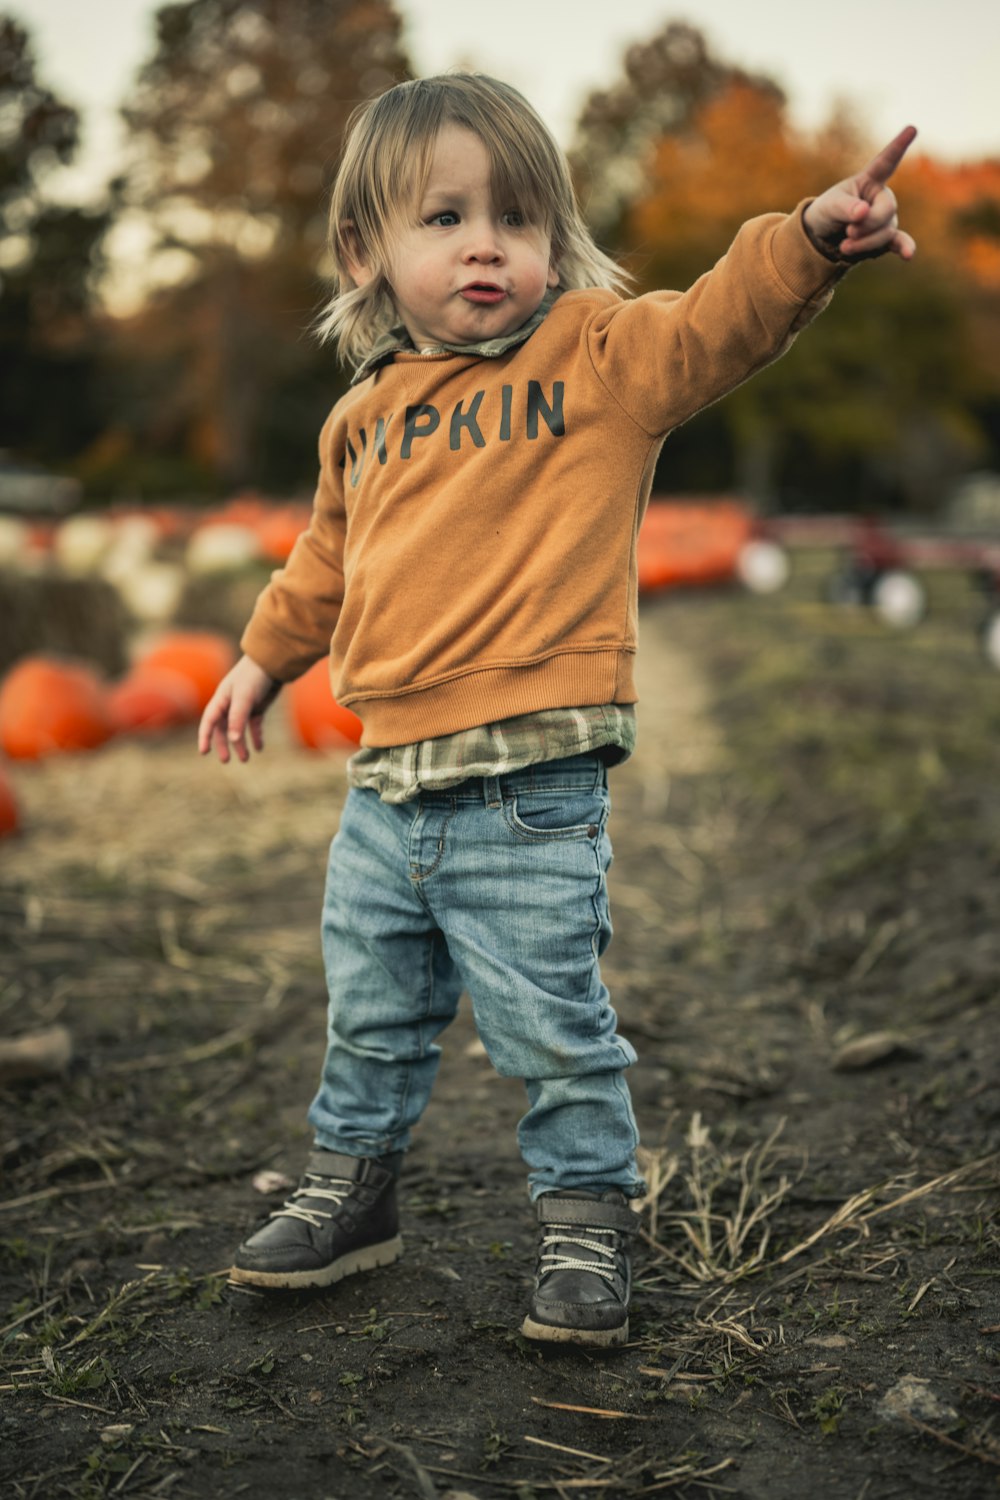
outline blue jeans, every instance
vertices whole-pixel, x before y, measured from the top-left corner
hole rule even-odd
[[[645,1189],[635,1165],[636,1128],[623,1070],[637,1059],[631,1044],[616,1034],[616,1018],[599,971],[599,958],[611,937],[606,878],[611,859],[606,768],[596,755],[579,755],[495,778],[477,778],[403,804],[384,804],[373,790],[351,789],[331,851],[323,918],[323,948],[329,994],[328,1046],[319,1090],[308,1114],[319,1146],[361,1157],[403,1149],[430,1096],[441,1051],[435,1040],[455,1015],[462,988],[469,990],[478,1033],[497,1072],[525,1080],[529,1107],[518,1127],[518,1144],[529,1169],[530,1195],[578,1187],[616,1187],[635,1197]]]

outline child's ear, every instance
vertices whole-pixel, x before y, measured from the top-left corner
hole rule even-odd
[[[559,285],[559,271],[557,266],[554,261],[550,261],[547,279],[547,288],[554,289]]]
[[[341,250],[345,266],[356,287],[362,287],[372,280],[375,273],[367,261],[353,222],[346,221],[341,224],[339,234]]]

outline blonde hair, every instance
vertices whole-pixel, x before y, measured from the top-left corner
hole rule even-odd
[[[490,160],[494,198],[517,205],[529,220],[545,227],[551,238],[551,255],[563,290],[591,287],[624,289],[629,274],[595,244],[576,203],[566,158],[539,115],[515,88],[482,74],[457,73],[404,82],[357,109],[349,122],[346,142],[331,201],[328,242],[334,268],[334,295],[316,320],[319,338],[334,341],[344,361],[360,365],[382,335],[398,321],[387,273],[395,237],[412,220],[429,173],[435,141],[442,127],[451,124],[470,130],[483,142]],[[361,262],[372,274],[363,287],[356,286],[347,267]]]

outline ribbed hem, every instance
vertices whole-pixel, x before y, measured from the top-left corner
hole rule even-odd
[[[361,716],[364,728],[362,746],[390,747],[435,738],[475,726],[553,708],[636,702],[633,674],[634,652],[618,648],[561,654],[535,664],[481,669],[434,685],[383,698],[343,695],[338,700]]]

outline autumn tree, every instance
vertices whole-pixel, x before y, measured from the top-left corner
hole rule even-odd
[[[348,115],[358,103],[409,75],[398,16],[387,0],[183,0],[158,11],[156,51],[144,67],[123,113],[131,131],[131,158],[122,187],[123,204],[149,228],[153,275],[166,281],[124,335],[145,373],[126,410],[129,444],[185,452],[193,473],[212,474],[225,485],[285,481],[311,473],[317,425],[341,385],[333,354],[317,348],[308,332],[322,294],[325,201]]]
[[[955,275],[943,275],[940,261],[923,255],[904,267],[895,258],[851,272],[836,293],[835,306],[815,323],[787,356],[672,437],[665,450],[659,479],[664,488],[736,486],[761,502],[863,508],[899,504],[928,511],[937,505],[951,480],[985,451],[986,435],[974,405],[982,389],[983,367]],[[639,131],[633,170],[641,188],[619,217],[620,242],[641,289],[687,286],[722,254],[745,219],[770,210],[786,210],[862,165],[871,149],[842,114],[817,134],[803,135],[791,127],[781,94],[769,82],[733,75],[721,81],[718,69],[703,68],[704,86],[687,114],[657,134]],[[900,173],[906,223],[920,237],[921,210],[914,212]]]
[[[672,21],[647,42],[633,44],[624,54],[621,77],[607,89],[592,92],[582,109],[570,155],[576,184],[589,221],[602,243],[613,249],[628,249],[622,238],[624,222],[632,203],[644,192],[649,155],[662,140],[686,132],[702,107],[733,84],[747,84],[761,96],[783,102],[783,93],[773,80],[728,64],[712,54],[702,33],[690,24]]]
[[[45,462],[62,462],[93,435],[99,420],[94,401],[95,344],[89,314],[93,283],[106,216],[55,203],[46,194],[46,182],[55,168],[73,160],[79,141],[78,115],[38,79],[29,35],[15,20],[0,15],[0,447]]]

